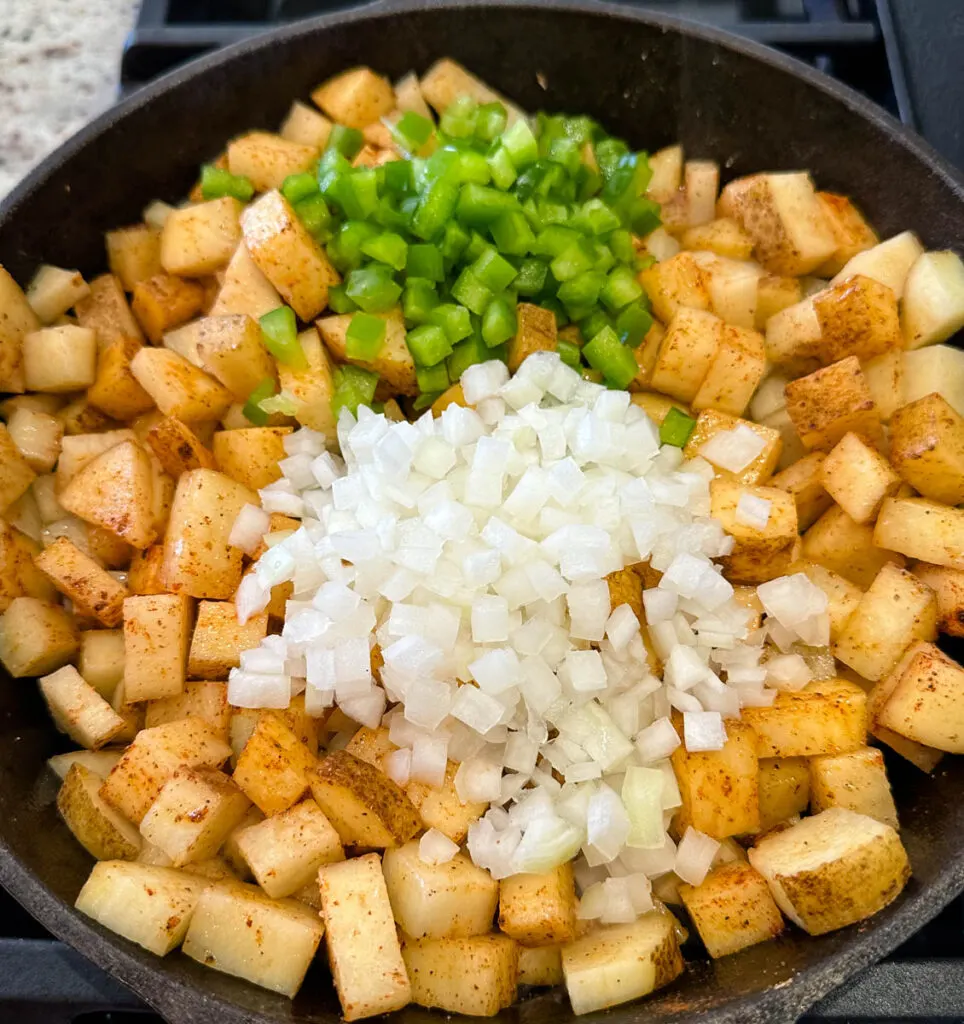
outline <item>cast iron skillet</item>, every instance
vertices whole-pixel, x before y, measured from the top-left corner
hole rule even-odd
[[[951,247],[964,237],[964,182],[932,150],[867,101],[789,58],[717,31],[627,8],[550,0],[519,5],[502,0],[481,4],[445,2],[378,5],[303,22],[221,51],[149,86],[84,130],[31,175],[0,208],[0,261],[23,282],[41,261],[97,273],[104,268],[103,230],[138,219],[147,199],[183,197],[195,178],[199,164],[219,150],[225,138],[251,127],[276,128],[292,101],[331,74],[362,62],[394,77],[450,54],[525,107],[591,114],[632,144],[652,150],[681,138],[689,155],[719,159],[726,177],[767,169],[811,169],[821,187],[853,195],[883,237],[909,227],[918,230],[929,248]],[[47,928],[124,982],[175,1024],[297,1021],[335,1024],[339,1012],[321,956],[294,1003],[199,966],[177,952],[162,961],[92,923],[71,908],[92,863],[56,816],[54,783],[43,761],[65,746],[53,729],[32,681],[6,679],[0,690],[0,882]],[[674,1021],[698,1012],[706,1023],[792,1020],[852,973],[887,953],[934,915],[964,886],[964,769],[952,760],[931,779],[905,765],[890,765],[914,877],[898,902],[866,923],[815,940],[796,933],[716,962],[698,958],[677,982],[652,998],[610,1012],[613,1022]],[[546,1024],[573,1019],[565,996],[556,993],[534,997],[500,1015],[505,1024]],[[401,1012],[406,1024],[439,1019],[414,1007]]]

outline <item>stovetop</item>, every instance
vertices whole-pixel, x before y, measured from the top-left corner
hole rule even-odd
[[[959,56],[964,39],[964,0],[646,0],[621,0],[628,4],[690,17],[778,47],[849,84],[916,129],[960,167],[964,167],[964,81]],[[160,1020],[123,987],[51,936],[0,890],[0,1019],[26,1024],[161,1024]],[[819,1004],[805,1020],[897,1022],[901,1020],[964,1021],[964,901],[956,901],[892,955]],[[282,22],[351,6],[353,0],[145,0],[122,61],[122,92],[128,93],[184,61]]]

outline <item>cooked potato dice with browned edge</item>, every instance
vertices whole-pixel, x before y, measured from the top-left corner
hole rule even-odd
[[[557,347],[557,326],[554,314],[550,311],[531,303],[519,303],[516,308],[517,328],[515,335],[508,341],[508,365],[511,372],[515,372],[524,360],[533,353],[539,351],[555,351]]]
[[[125,441],[110,448],[80,469],[60,492],[59,501],[63,508],[89,523],[100,526],[137,549],[146,549],[156,540],[153,503],[153,475],[148,454],[134,441]]]
[[[746,486],[732,480],[716,479],[710,485],[711,514],[720,521],[725,531],[735,539],[732,553],[721,560],[726,578],[735,583],[759,583],[784,575],[793,557],[794,548],[798,537],[795,505],[792,498],[784,491],[772,487]],[[771,502],[767,525],[762,529],[740,521],[737,514],[739,500],[744,493]]]
[[[131,310],[120,281],[112,274],[104,274],[90,281],[88,294],[76,303],[75,310],[80,326],[94,330],[99,349],[102,354],[117,343],[143,343],[143,334]]]
[[[80,763],[74,763],[69,769],[58,794],[57,802],[58,810],[77,841],[98,861],[119,860],[135,860],[143,842],[136,828],[108,805],[99,795],[102,777]]]
[[[758,831],[759,825],[758,761],[756,751],[756,735],[752,728],[729,719],[726,724],[726,741],[722,749],[715,751],[689,752],[682,745],[672,754],[672,764],[679,787],[682,801],[679,826],[681,831],[690,826],[717,839]]]
[[[146,707],[144,725],[148,728],[193,717],[199,718],[209,724],[219,737],[227,740],[231,711],[227,699],[227,683],[218,681],[204,680],[187,682],[182,693],[175,696],[149,702]]]
[[[0,661],[13,678],[48,674],[68,663],[78,650],[80,640],[73,617],[61,607],[30,597],[17,597],[10,604],[0,620]]]
[[[937,623],[939,631],[955,637],[964,636],[964,570],[952,569],[917,561],[911,568],[915,575],[934,590],[937,603]]]
[[[898,299],[903,297],[905,283],[910,269],[923,252],[923,247],[914,232],[906,231],[854,255],[831,281],[836,284],[858,274],[865,275],[891,288]]]
[[[237,247],[223,274],[221,288],[209,312],[212,316],[235,315],[246,315],[255,320],[283,303],[276,289],[258,267],[243,241]]]
[[[704,224],[687,228],[683,233],[680,239],[683,248],[689,250],[713,252],[717,255],[731,259],[745,261],[752,257],[753,241],[733,218],[724,217],[716,219]]]
[[[788,829],[765,837],[749,851],[750,862],[766,879],[776,903],[787,916],[811,935],[818,935],[844,927],[873,915],[895,899],[911,875],[906,853],[895,830],[888,825],[841,807],[833,807],[802,820]]]
[[[731,326],[749,330],[755,328],[760,276],[764,273],[758,264],[728,259],[711,253],[699,252],[691,254],[701,268],[710,299],[710,310]]]
[[[411,1001],[412,991],[402,955],[379,857],[374,853],[344,861],[323,865],[319,870],[321,912],[332,975],[345,1019],[350,1021],[399,1009]]]
[[[140,831],[146,840],[163,851],[176,867],[213,857],[231,832],[239,825],[249,805],[249,801],[229,777],[216,770],[178,768],[165,784],[140,823]]]
[[[639,278],[657,318],[665,324],[670,324],[682,310],[708,312],[711,304],[708,282],[700,261],[691,252],[681,252],[651,266],[640,273]],[[703,324],[702,334],[704,342],[708,343],[706,324],[712,323],[694,317],[692,322]]]
[[[79,649],[78,668],[84,679],[102,695],[109,699],[117,685],[123,679],[124,665],[124,641],[122,629],[109,630],[105,629],[83,630],[79,635]]]
[[[850,199],[844,196],[827,192],[818,192],[817,195],[836,242],[837,247],[833,255],[815,271],[820,277],[830,277],[839,272],[854,255],[877,244],[878,239],[876,234],[853,204]]]
[[[109,773],[120,758],[122,751],[117,748],[106,748],[96,751],[80,750],[72,751],[49,758],[47,764],[61,780],[65,779],[68,772],[74,764],[78,764],[94,773],[102,781]]]
[[[812,812],[818,813],[830,807],[842,807],[869,816],[894,828],[898,828],[897,812],[887,777],[883,756],[879,749],[866,747],[845,754],[814,757],[809,762]]]
[[[311,321],[327,306],[329,286],[339,284],[341,279],[323,250],[299,220],[286,199],[276,190],[264,194],[244,211],[241,220],[245,244],[257,266],[302,321]]]
[[[129,596],[128,589],[65,537],[58,537],[53,543],[35,558],[35,565],[47,575],[58,590],[86,612],[92,615],[105,626],[114,627],[121,624],[124,599]]]
[[[856,275],[822,290],[813,296],[814,309],[821,329],[821,337],[814,354],[825,365],[849,356],[855,356],[863,362],[903,346],[896,297],[890,288],[868,277]]]
[[[7,392],[21,392],[25,391],[22,357],[22,344],[24,336],[41,328],[41,321],[30,305],[22,290],[13,278],[4,268],[0,267],[0,390]]]
[[[917,498],[889,498],[883,504],[874,529],[874,544],[916,559],[952,568],[964,569],[964,510]]]
[[[697,416],[697,421],[683,450],[687,459],[701,455],[701,448],[717,434],[744,426],[751,430],[763,440],[765,446],[751,462],[738,472],[713,466],[719,478],[747,485],[755,485],[767,482],[776,468],[783,445],[779,432],[768,427],[713,409],[705,409]]]
[[[450,861],[436,865],[424,862],[420,857],[418,840],[412,840],[399,847],[385,850],[383,870],[388,894],[396,922],[405,934],[414,938],[452,938],[485,934],[491,930],[499,899],[499,885],[487,871],[475,865],[465,852],[459,852]]]
[[[768,481],[769,485],[786,491],[793,497],[797,510],[798,529],[805,531],[825,512],[833,505],[833,500],[824,488],[821,471],[825,456],[822,452],[811,452],[774,476]]]
[[[244,504],[257,504],[257,498],[250,490],[221,473],[211,470],[199,469],[183,474],[178,480],[164,544],[162,579],[168,590],[196,597],[226,600],[233,597],[241,578],[242,552],[228,544],[230,532],[239,511]]]
[[[810,684],[803,690],[791,693],[780,692],[771,707],[745,707],[741,712],[743,721],[756,732],[758,757],[765,758],[809,757],[821,754],[844,753],[866,745],[867,717],[866,711],[867,699],[865,692],[858,686],[841,679],[833,679]]]
[[[160,260],[160,235],[158,231],[146,224],[137,224],[105,232],[106,247],[110,271],[118,278],[126,292],[133,292],[137,284],[147,280],[162,272]]]
[[[183,943],[183,952],[203,965],[293,998],[299,990],[321,940],[324,929],[315,912],[294,900],[271,900],[254,886],[228,881],[208,886],[199,899]]]
[[[174,352],[161,348],[142,348],[131,361],[131,373],[165,415],[177,417],[187,423],[219,420],[231,403],[231,394],[210,376]]]
[[[15,443],[6,426],[0,424],[0,510],[7,508],[21,497],[30,487],[36,475]]]
[[[204,303],[204,292],[202,287],[193,281],[163,273],[159,273],[149,279],[138,282],[133,291],[132,310],[150,341],[156,345],[161,343],[165,332],[181,325],[195,317],[202,310]]]
[[[25,335],[23,339],[23,370],[26,387],[31,391],[50,393],[67,393],[87,388],[95,382],[97,369],[97,337],[92,329],[71,324],[52,326]]]
[[[951,505],[964,504],[964,419],[940,394],[934,393],[898,408],[891,418],[890,433],[890,459],[899,475],[924,497]]]
[[[63,436],[63,424],[56,415],[29,408],[18,408],[9,416],[6,427],[9,438],[30,469],[36,473],[44,474],[52,471],[59,455]],[[30,500],[25,492],[20,499]]]
[[[280,478],[281,473],[278,462],[286,457],[283,441],[285,436],[291,433],[291,427],[254,427],[245,429],[218,431],[213,437],[213,453],[219,470],[227,476],[252,490],[259,490]]]
[[[264,346],[260,327],[250,316],[243,314],[204,317],[197,324],[197,348],[202,367],[232,393],[236,401],[246,401],[252,390],[265,378],[274,378],[276,374],[274,363]]]
[[[564,978],[561,959],[561,946],[530,948],[519,945],[518,984],[539,987],[545,987],[564,984]]]
[[[332,124],[324,115],[298,100],[295,100],[279,130],[279,135],[284,139],[306,146],[311,146],[317,151],[323,149],[326,145],[332,129]]]
[[[216,465],[214,456],[203,444],[191,428],[175,417],[162,417],[146,434],[146,443],[167,473],[176,478],[185,472],[196,469],[215,469]]]
[[[411,984],[411,999],[418,1005],[471,1016],[493,1016],[514,1003],[517,994],[519,946],[510,938],[502,935],[483,935],[465,938],[405,940],[401,950]]]
[[[865,379],[882,421],[888,423],[897,409],[904,404],[904,350],[896,349],[861,364]]]
[[[124,724],[105,699],[86,683],[73,666],[69,665],[39,679],[40,689],[57,727],[77,743],[89,749],[98,749],[118,735]]]
[[[197,277],[215,272],[228,264],[241,238],[240,216],[243,204],[231,197],[223,197],[174,210],[168,217],[161,232],[160,257],[163,269],[169,274],[187,277]]]
[[[749,864],[737,862],[718,867],[711,871],[700,885],[681,884],[679,888],[681,898],[710,956],[716,959],[776,937],[784,930],[784,921],[763,877]]]
[[[231,749],[206,721],[196,718],[186,718],[140,731],[106,779],[101,789],[101,797],[135,824],[139,824],[167,781],[180,766],[218,768],[230,757]]]
[[[281,187],[288,175],[307,171],[317,158],[318,150],[315,146],[301,144],[267,132],[255,131],[240,136],[229,143],[227,149],[228,169],[230,173],[247,177],[257,192],[264,192]]]
[[[44,324],[50,324],[64,314],[89,293],[89,287],[79,272],[45,264],[39,267],[26,290],[26,299],[33,310]]]
[[[576,936],[576,897],[571,863],[565,863],[548,872],[536,874],[518,874],[502,879],[499,884],[499,929],[525,946],[552,946],[572,941]]]
[[[278,713],[267,712],[260,715],[253,731],[238,755],[233,777],[235,781],[250,799],[268,816],[277,814],[296,804],[309,789],[309,774],[318,762],[311,751]]]
[[[123,607],[125,650],[124,678],[126,685],[126,695],[129,702],[159,699],[178,695],[183,691],[187,656],[193,615],[193,602],[183,593],[127,597]]]
[[[334,445],[337,439],[336,422],[331,403],[334,393],[333,367],[326,348],[322,343],[317,329],[311,328],[298,334],[298,340],[307,362],[306,369],[297,369],[290,365],[278,364],[279,384],[282,390],[291,395],[295,404],[295,418],[302,425],[318,431],[324,435],[329,445]],[[394,401],[385,402],[385,413],[389,416]]]
[[[901,314],[903,333],[906,348],[913,349],[947,340],[964,326],[964,264],[956,253],[949,251],[923,253],[914,263],[906,277]]]
[[[0,519],[0,611],[5,611],[15,597],[28,596],[51,602],[55,599],[57,591],[48,576],[35,565],[35,558],[41,552],[40,545],[11,525]]]
[[[875,541],[875,527],[870,524],[857,524],[838,506],[834,505],[817,520],[803,535],[802,551],[804,558],[831,570],[861,588],[868,588],[884,564],[892,562],[901,567],[906,563],[902,555],[877,545]]]
[[[359,67],[344,72],[330,79],[312,91],[312,99],[331,120],[355,128],[363,128],[391,112],[395,106],[394,92],[388,80],[366,67]]]
[[[821,468],[821,479],[824,489],[853,521],[863,524],[874,521],[884,500],[898,492],[902,480],[881,455],[856,434],[847,432],[826,456]]]
[[[111,417],[122,420],[131,419],[153,407],[153,399],[140,385],[131,371],[131,361],[142,348],[141,343],[134,339],[122,339],[101,352],[98,362],[97,375],[87,394],[89,404]]]
[[[351,314],[325,317],[317,321],[317,328],[326,347],[337,362],[347,361],[377,373],[394,394],[414,395],[418,393],[414,362],[405,340],[405,324],[400,309],[396,307],[386,313],[377,314],[386,324],[384,341],[375,359],[371,361],[348,359],[346,347],[347,330],[352,318]]]
[[[786,384],[787,412],[802,441],[808,448],[829,451],[848,432],[855,433],[876,446],[881,442],[882,432],[879,414],[868,387],[857,358],[851,356]]]
[[[754,325],[757,331],[766,332],[769,349],[769,320],[783,310],[800,302],[802,295],[800,282],[797,278],[765,273],[758,282],[756,315]],[[812,315],[812,304],[809,309]]]
[[[162,957],[182,943],[201,894],[210,884],[204,880],[167,867],[160,867],[122,861],[102,861],[96,865],[77,898],[76,908],[105,927]]]
[[[622,1004],[646,995],[668,984],[682,973],[684,965],[680,953],[674,916],[651,910],[631,924],[610,925],[598,928],[562,948],[562,963],[567,991],[574,1012],[578,1015]]]
[[[735,416],[742,416],[765,373],[766,361],[762,336],[752,330],[725,324],[721,330],[721,336],[718,349],[700,386],[692,401],[694,410],[713,409]]]
[[[163,543],[158,543],[143,551],[135,551],[130,564],[128,576],[128,586],[131,593],[140,595],[165,593],[166,589],[161,580],[161,572],[163,561]]]
[[[232,601],[221,602],[203,601],[198,604],[198,614],[191,642],[188,660],[188,675],[200,679],[226,679],[230,669],[240,666],[240,655],[242,651],[257,647],[267,632],[267,613],[250,617],[245,624],[239,623],[235,606]]]
[[[78,473],[98,457],[115,446],[127,441],[136,441],[136,434],[130,429],[119,429],[97,433],[83,433],[64,438],[56,472],[56,486],[58,492],[62,491],[74,477]]]
[[[389,848],[403,844],[421,829],[421,821],[417,811],[402,789],[376,768],[343,750],[329,753],[308,776],[313,797],[336,829],[344,844],[378,848]],[[241,758],[250,747],[250,740]]]
[[[760,758],[759,763],[758,787],[760,820],[759,831],[766,832],[775,826],[806,811],[810,797],[810,779],[807,759],[802,757]]]
[[[456,99],[464,95],[470,96],[479,103],[501,102],[506,109],[508,117],[506,122],[510,126],[525,116],[520,108],[492,89],[456,62],[448,58],[444,58],[435,62],[422,77],[420,83],[420,94],[439,115]]]

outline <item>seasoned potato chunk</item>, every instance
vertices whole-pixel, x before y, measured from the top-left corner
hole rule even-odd
[[[875,527],[870,524],[861,525],[854,522],[840,507],[835,505],[822,515],[804,534],[802,549],[804,558],[833,571],[863,589],[869,586],[885,563],[892,562],[902,567],[905,562],[903,556],[875,544]]]
[[[550,311],[531,303],[519,303],[517,307],[517,332],[508,342],[509,349],[508,364],[510,372],[515,372],[524,360],[531,354],[538,351],[555,351],[557,344],[557,326],[554,314]]]
[[[947,345],[935,345],[904,353],[904,386],[903,403],[910,403],[933,393],[940,394],[958,414],[964,416],[964,350]]]
[[[77,743],[89,749],[98,749],[120,733],[124,723],[104,698],[85,682],[73,666],[67,665],[39,680],[40,689],[57,727]]]
[[[884,501],[874,529],[874,544],[917,559],[952,568],[964,569],[964,511],[924,499],[893,497]]]
[[[702,450],[704,445],[720,433],[734,430],[742,425],[757,434],[764,443],[760,453],[740,470],[735,471],[714,465],[718,478],[749,485],[763,484],[769,479],[777,465],[783,446],[779,431],[714,409],[704,409],[700,414],[684,449],[684,455],[689,458],[699,456],[708,457]]]
[[[406,970],[411,981],[412,1001],[420,1005],[469,1016],[492,1016],[515,1002],[518,976],[518,947],[512,939],[501,935],[484,935],[466,938],[406,940],[402,948]],[[466,977],[472,978],[472,984],[466,984]]]
[[[869,277],[890,288],[898,299],[902,298],[906,279],[911,268],[924,250],[914,232],[906,231],[854,255],[831,281],[833,285],[859,274]]]
[[[317,327],[328,350],[339,363],[347,361],[374,371],[383,379],[393,393],[411,395],[417,393],[414,362],[405,340],[405,328],[400,308],[396,307],[386,313],[377,315],[386,322],[384,341],[375,359],[370,362],[347,358],[346,336],[353,314],[325,317],[317,321]]]
[[[717,255],[736,260],[748,260],[752,257],[753,241],[734,219],[725,216],[704,224],[687,228],[683,233],[680,239],[683,249],[712,252]],[[649,159],[651,166],[655,155]]]
[[[377,121],[392,111],[395,105],[394,92],[388,80],[366,67],[359,67],[344,72],[330,79],[312,91],[312,100],[334,121],[355,128],[362,128]]]
[[[0,661],[13,678],[48,674],[63,666],[72,659],[79,647],[79,636],[72,616],[59,606],[26,596],[14,598],[0,620]]]
[[[246,315],[256,320],[266,313],[282,305],[282,300],[276,289],[255,262],[244,242],[238,244],[222,276],[221,287],[209,312],[210,316]]]
[[[0,425],[0,510],[7,508],[21,497],[30,487],[36,475],[14,441],[6,426]]]
[[[870,817],[839,807],[832,807],[797,823],[788,829],[765,837],[749,851],[750,862],[766,879],[776,903],[787,916],[811,935],[823,934],[867,918],[885,907],[899,895],[911,873],[906,853],[894,829]]]
[[[184,691],[178,695],[149,702],[146,708],[144,726],[148,728],[186,718],[197,717],[210,725],[217,735],[223,739],[227,739],[231,710],[227,703],[227,684],[219,681],[194,681],[185,683]]]
[[[135,859],[142,845],[141,837],[136,828],[108,805],[98,794],[103,778],[81,763],[74,763],[69,769],[58,794],[57,802],[58,810],[78,842],[98,861]]]
[[[220,431],[215,434],[213,440],[213,453],[220,471],[252,490],[259,490],[282,476],[277,462],[286,457],[283,441],[285,436],[292,432],[290,427],[255,427],[244,429]]]
[[[331,132],[332,124],[326,117],[306,104],[296,100],[292,105],[279,131],[280,136],[284,139],[320,150],[325,147]]]
[[[793,497],[797,510],[798,529],[805,531],[825,512],[832,506],[833,500],[824,488],[821,471],[825,456],[822,452],[811,452],[774,476],[769,481],[769,485],[786,491]]]
[[[166,332],[188,321],[200,312],[204,305],[204,292],[201,286],[192,281],[166,274],[159,273],[149,279],[138,282],[134,289],[132,309],[145,333],[153,344],[160,344]]]
[[[810,797],[810,779],[807,759],[802,757],[760,758],[759,763],[758,787],[760,819],[759,832],[766,832],[778,824],[803,812],[808,808]]]
[[[188,660],[188,675],[200,679],[225,679],[230,669],[240,666],[240,655],[242,651],[257,647],[267,633],[267,613],[253,616],[243,625],[238,622],[236,609],[233,602],[201,601],[198,606],[198,614],[191,642]]]
[[[439,115],[456,99],[466,94],[480,103],[500,102],[505,106],[508,116],[508,124],[511,125],[525,116],[521,110],[453,60],[444,58],[435,62],[422,77],[420,83],[420,93]]]
[[[645,290],[655,314],[662,323],[670,324],[682,309],[709,311],[711,303],[708,281],[701,262],[692,252],[682,252],[656,263],[640,273],[639,279]]]
[[[39,544],[0,518],[0,611],[5,611],[15,597],[28,596],[51,602],[56,598],[56,590],[50,579],[35,563],[35,558],[40,552]]]
[[[118,626],[122,619],[124,599],[129,596],[128,589],[65,537],[59,537],[54,542],[35,558],[35,563],[52,581],[58,590],[104,625],[110,627]]]
[[[881,418],[885,423],[890,421],[895,411],[905,403],[903,382],[904,374],[904,350],[898,349],[877,357],[862,364],[864,376]]]
[[[116,748],[105,748],[98,751],[78,750],[56,755],[48,759],[47,764],[58,777],[63,780],[73,765],[78,764],[92,772],[102,781],[118,761],[121,755],[122,751]]]
[[[230,173],[247,177],[258,193],[280,188],[289,175],[307,171],[316,159],[319,152],[315,146],[301,144],[267,132],[253,131],[230,141],[227,150],[228,169]]]
[[[902,326],[906,348],[913,349],[947,340],[964,326],[964,264],[955,252],[926,252],[918,258],[909,271],[906,279],[902,307]]]
[[[868,277],[856,275],[813,295],[813,305],[821,331],[820,341],[813,354],[825,365],[852,355],[864,361],[889,351],[903,347],[896,296],[890,288]]]
[[[296,804],[309,789],[309,775],[317,762],[311,751],[286,723],[280,714],[268,712],[259,717],[252,733],[238,755],[233,778],[248,797],[268,816],[277,814]]]
[[[160,236],[158,231],[147,224],[137,224],[106,232],[105,239],[110,270],[120,281],[126,291],[132,292],[138,283],[161,273],[160,254]]]
[[[336,420],[331,406],[335,388],[332,363],[316,329],[312,328],[299,334],[298,339],[307,362],[307,369],[297,369],[289,365],[278,365],[280,387],[293,397],[295,405],[295,418],[302,425],[318,431],[324,435],[329,445],[334,445],[337,437]],[[391,403],[386,403],[386,416],[389,411]],[[398,363],[396,369],[404,364]]]
[[[533,874],[518,874],[502,879],[499,884],[499,929],[526,946],[550,946],[572,941],[577,935],[575,888],[571,864],[565,863],[548,872]]]
[[[867,747],[844,754],[813,757],[809,760],[811,801],[813,813],[818,813],[830,807],[842,807],[866,815],[898,829],[897,813],[887,776],[883,756],[879,749]]]
[[[95,382],[97,370],[97,337],[92,329],[71,324],[64,324],[29,333],[23,339],[23,368],[25,385],[29,390],[55,394],[80,390],[88,387]]]
[[[150,395],[144,390],[131,371],[131,362],[142,347],[140,342],[133,339],[124,339],[103,350],[98,360],[96,379],[86,393],[89,404],[108,416],[122,420],[131,419],[152,408],[154,403]]]
[[[854,255],[872,247],[878,242],[877,235],[849,199],[844,196],[827,192],[818,192],[817,195],[836,242],[837,247],[831,257],[815,271],[820,277],[830,277],[839,272]]]
[[[863,593],[862,589],[834,571],[816,563],[803,560],[794,566],[794,571],[802,572],[827,595],[828,601],[827,613],[830,621],[830,638],[832,642],[836,641],[860,603]],[[895,563],[883,563],[890,566]]]
[[[187,423],[214,421],[220,419],[231,403],[231,394],[213,378],[174,352],[164,348],[142,348],[131,361],[131,371],[138,382],[150,396],[164,415],[176,417]]]
[[[853,521],[863,524],[874,521],[884,500],[898,492],[902,480],[881,455],[856,434],[847,432],[826,456],[821,468],[821,480],[824,489]]]
[[[244,314],[205,317],[199,321],[197,331],[197,349],[202,368],[228,389],[236,400],[243,402],[263,379],[275,377],[275,365],[264,346],[261,331],[254,319]]]
[[[100,693],[109,699],[114,690],[123,678],[124,664],[124,639],[122,630],[93,629],[81,631],[79,638],[79,651],[78,668],[83,678]]]
[[[50,324],[64,314],[91,291],[79,271],[43,264],[37,270],[26,291],[26,299],[33,310],[44,324]]]
[[[786,492],[772,487],[744,486],[734,480],[715,479],[710,486],[711,513],[734,539],[733,552],[722,559],[725,574],[732,583],[759,583],[784,575],[790,563],[798,536],[795,503]],[[745,494],[770,502],[768,523],[762,528],[742,522],[738,513],[740,498]]]
[[[964,418],[939,394],[933,393],[901,407],[893,414],[890,427],[891,462],[901,477],[924,497],[951,505],[964,504]]]
[[[882,433],[879,413],[871,395],[857,358],[850,356],[801,378],[789,382],[786,386],[787,411],[800,438],[808,448],[829,451],[847,432],[854,432],[874,445],[880,444]]]
[[[75,309],[79,326],[94,330],[101,353],[119,342],[143,342],[143,336],[126,298],[122,284],[114,274],[104,274],[90,281],[88,294],[76,302]]]
[[[417,782],[410,782],[405,788],[406,795],[416,808],[425,828],[435,828],[459,845],[465,841],[469,826],[483,815],[488,805],[478,801],[462,801],[455,787],[454,780],[458,765],[452,761],[448,761],[442,786],[437,788]]]
[[[563,984],[564,978],[562,967],[560,946],[531,948],[520,946],[518,950],[519,957],[518,974],[518,984],[543,987]]]
[[[126,597],[123,609],[125,649],[124,677],[128,702],[154,700],[178,695],[184,690],[185,670],[193,611],[192,599],[181,593]]]
[[[919,579],[934,590],[937,603],[937,621],[939,631],[952,636],[964,636],[964,571],[919,562],[912,565],[912,570]]]
[[[234,197],[223,197],[174,210],[166,219],[161,235],[160,259],[164,270],[169,274],[192,277],[210,274],[226,266],[230,260],[241,238],[241,227],[239,222],[242,206]]]
[[[726,324],[722,327],[720,343],[709,369],[692,401],[694,410],[713,409],[735,416],[742,416],[765,373],[766,359],[762,337],[755,331]]]

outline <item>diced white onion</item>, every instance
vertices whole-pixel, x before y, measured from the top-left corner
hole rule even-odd
[[[718,841],[688,825],[677,849],[674,865],[674,871],[681,880],[695,886],[700,885],[705,879],[720,846]]]
[[[447,863],[453,859],[459,851],[459,847],[443,833],[434,828],[429,828],[421,837],[419,841],[419,858],[425,863],[432,865]]]
[[[735,512],[736,522],[760,530],[765,530],[769,522],[772,505],[771,501],[743,491],[738,500]]]

